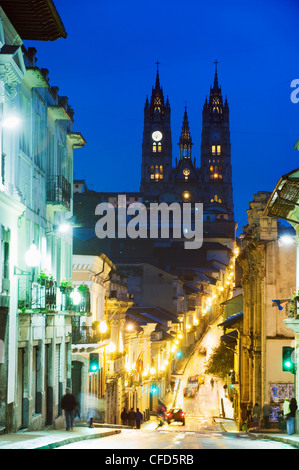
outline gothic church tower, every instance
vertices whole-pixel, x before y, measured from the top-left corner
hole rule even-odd
[[[201,161],[201,175],[202,201],[204,205],[204,209],[208,208],[213,209],[217,212],[227,212],[229,220],[234,220],[233,203],[232,176],[230,135],[229,124],[229,109],[227,99],[223,102],[221,88],[218,83],[217,64],[216,60],[214,83],[210,90],[209,102],[207,97],[203,108],[202,117]]]
[[[165,103],[162,87],[160,85],[158,62],[155,87],[152,90],[151,102],[147,97],[144,109],[144,125],[142,149],[141,186],[141,191],[148,196],[152,196],[165,190],[165,186],[170,179],[172,170],[172,147],[170,117],[170,106],[168,97]]]

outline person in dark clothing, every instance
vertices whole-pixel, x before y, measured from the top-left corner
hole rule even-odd
[[[61,406],[64,411],[65,411],[66,423],[66,430],[68,431],[73,429],[74,415],[75,410],[77,406],[76,400],[74,396],[69,388],[66,389],[66,394],[62,397]]]
[[[297,403],[295,398],[292,398],[290,402],[289,408],[290,410],[288,414],[286,416],[286,428],[287,434],[291,435],[292,434],[294,433],[295,418],[297,407]]]
[[[263,417],[263,423],[265,428],[269,428],[270,424],[270,420],[271,408],[268,402],[265,402],[262,409]]]
[[[260,420],[261,412],[260,407],[258,403],[255,403],[254,407],[253,408],[252,413],[253,427],[255,427],[255,428],[260,426]]]
[[[128,413],[128,421],[129,427],[130,425],[133,429],[135,424],[136,419],[135,415],[136,415],[135,411],[131,408]]]
[[[125,407],[124,407],[122,412],[121,415],[122,424],[124,425],[128,425],[128,414]]]
[[[142,413],[139,410],[139,408],[137,408],[135,419],[136,421],[136,428],[139,429],[140,429],[140,427],[143,417]]]

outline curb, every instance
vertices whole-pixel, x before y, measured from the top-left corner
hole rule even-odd
[[[113,430],[115,431],[110,431],[103,433],[96,433],[88,435],[82,436],[76,436],[65,439],[42,446],[36,447],[35,450],[47,449],[51,449],[63,446],[72,443],[85,440],[99,438],[109,436],[116,434],[120,434],[122,432],[119,430]]]
[[[271,435],[267,434],[263,434],[251,433],[250,434],[255,436],[256,438],[261,439],[267,440],[271,440],[284,443],[290,445],[294,447],[299,448],[299,442],[291,439],[289,439],[286,437],[278,437],[272,434]]]

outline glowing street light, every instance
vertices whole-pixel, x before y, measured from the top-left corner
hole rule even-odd
[[[73,292],[71,292],[70,296],[74,305],[79,305],[81,301],[81,295],[76,288]]]
[[[14,114],[15,115],[9,115],[4,118],[1,122],[0,126],[6,129],[15,129],[19,127],[21,122],[21,120],[19,116]]]
[[[30,247],[25,254],[25,261],[28,266],[33,268],[39,266],[41,258],[41,255],[39,251],[34,243],[32,243]]]
[[[126,328],[128,332],[129,331],[133,331],[134,327],[135,326],[131,323],[129,323]]]
[[[102,321],[101,321],[99,325],[99,329],[100,333],[104,334],[105,333],[106,333],[108,328],[107,324],[105,320],[104,320]]]
[[[108,346],[108,350],[110,353],[114,353],[116,350],[116,346],[114,342],[110,342]]]

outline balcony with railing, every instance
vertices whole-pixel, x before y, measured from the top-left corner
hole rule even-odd
[[[49,283],[41,284],[38,282],[33,282],[26,275],[18,280],[18,308],[23,311],[31,310],[35,311],[40,310],[52,311],[56,310],[57,286],[56,282],[52,281]]]
[[[77,318],[73,318],[72,331],[72,344],[93,344],[101,342],[106,340],[110,338],[110,333],[101,333],[97,327],[91,326],[82,326],[78,323],[80,323],[80,317],[75,317]]]
[[[63,175],[51,175],[47,177],[47,204],[51,205],[56,206],[56,210],[65,211],[69,211],[71,204],[71,185]]]
[[[122,371],[125,371],[125,364],[126,354],[124,353],[115,353],[111,354],[108,354],[106,360],[107,367],[106,372],[107,377],[112,376],[119,373]]]

